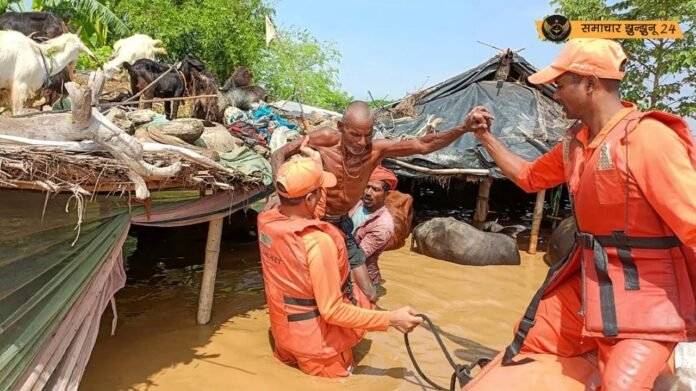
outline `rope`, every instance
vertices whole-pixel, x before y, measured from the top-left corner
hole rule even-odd
[[[452,375],[449,388],[445,388],[437,384],[425,375],[419,366],[412,351],[409,340],[408,334],[404,334],[404,340],[408,354],[419,376],[434,388],[441,391],[454,391],[456,387],[456,380],[459,379],[461,386],[466,385],[472,378],[471,371],[474,367],[478,366],[482,367],[489,363],[491,360],[487,358],[481,358],[471,364],[467,365],[456,364],[447,349],[442,339],[438,330],[430,319],[425,314],[417,314],[416,316],[421,317],[428,325],[442,351],[450,365],[454,371]]]
[[[47,65],[45,57],[43,52],[40,48],[39,50],[46,74],[42,87],[47,87],[51,85],[52,84],[52,80],[50,72]]]

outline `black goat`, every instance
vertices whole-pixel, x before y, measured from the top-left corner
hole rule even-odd
[[[160,63],[147,59],[139,59],[132,64],[124,63],[123,66],[129,74],[131,82],[131,93],[135,95],[155,80],[170,68],[169,65]],[[143,97],[148,100],[153,97],[166,98],[176,98],[183,97],[186,89],[186,84],[187,74],[174,69],[165,75],[153,86],[143,93]],[[171,120],[176,119],[179,105],[179,101],[166,101],[164,104],[167,119]],[[145,108],[152,108],[152,103],[146,103]]]
[[[0,15],[0,30],[12,30],[17,31],[36,40],[45,40],[57,37],[65,33],[69,32],[66,25],[62,19],[49,12],[8,12]]]
[[[188,76],[187,83],[189,87],[189,92],[191,96],[206,95],[213,95],[217,94],[218,84],[218,77],[214,74],[206,69],[204,64],[196,57],[192,55],[186,55],[182,61],[181,66],[182,73]],[[217,98],[199,98],[194,100],[193,105],[193,117],[215,122],[222,122],[223,113],[218,107]]]

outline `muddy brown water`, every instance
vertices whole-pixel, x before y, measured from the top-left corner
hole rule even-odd
[[[279,363],[272,355],[269,340],[269,323],[256,243],[234,244],[223,242],[217,279],[213,315],[209,325],[197,326],[195,320],[202,265],[168,268],[155,258],[155,272],[147,279],[131,279],[126,287],[117,294],[118,324],[115,336],[109,335],[112,316],[110,309],[103,315],[100,334],[81,384],[80,390],[264,390],[286,389],[309,390],[422,390],[431,388],[418,378],[406,352],[402,334],[394,330],[370,333],[356,349],[357,367],[353,376],[344,379],[332,380],[306,376],[296,368]],[[542,253],[532,256],[522,252],[522,266],[467,267],[430,258],[410,252],[408,245],[404,248],[384,253],[380,260],[386,291],[378,304],[386,309],[409,305],[429,316],[441,330],[446,345],[457,361],[466,362],[481,356],[492,356],[505,347],[512,337],[511,330],[544,277],[547,269],[542,260]],[[430,332],[424,328],[418,328],[410,336],[413,349],[423,370],[442,385],[448,385],[451,370]],[[159,243],[160,251],[137,254],[130,262],[140,259],[176,254],[179,259],[202,260],[204,243],[201,239],[174,251],[170,242]]]

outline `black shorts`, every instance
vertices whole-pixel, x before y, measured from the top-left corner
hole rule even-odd
[[[349,264],[351,269],[353,269],[366,263],[366,257],[364,252],[357,242],[353,234],[354,225],[352,219],[347,216],[341,216],[340,218],[329,222],[341,230],[344,234]]]

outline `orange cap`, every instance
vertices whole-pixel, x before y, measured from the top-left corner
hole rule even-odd
[[[278,194],[286,198],[296,198],[304,196],[312,192],[321,187],[329,188],[335,186],[337,182],[336,177],[331,173],[322,170],[312,158],[300,157],[284,163],[279,169],[277,175],[277,183],[281,184],[287,192],[282,192],[277,188]]]
[[[627,57],[622,48],[617,42],[606,39],[586,39],[579,38],[569,40],[552,64],[528,77],[529,83],[540,84],[552,82],[563,73],[568,72],[586,76],[594,75],[600,78],[621,80],[624,75],[623,67]]]

